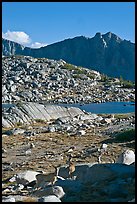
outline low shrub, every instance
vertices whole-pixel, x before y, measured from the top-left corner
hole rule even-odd
[[[108,82],[109,78],[107,75],[103,74],[101,76],[101,81],[104,82]]]
[[[120,79],[120,84],[121,84],[123,88],[135,88],[135,83],[132,81],[128,80],[124,80],[122,76],[121,75],[119,81]]]
[[[127,119],[131,116],[128,114],[116,114],[114,115],[115,119]]]
[[[16,126],[18,126],[18,127],[23,125],[23,123],[22,122],[18,122],[17,121]]]
[[[82,70],[82,67],[77,67],[71,64],[66,63],[63,67],[64,69],[68,69],[70,71],[74,70],[74,74],[86,74],[86,72],[83,68]]]
[[[115,137],[116,140],[120,142],[122,142],[131,141],[135,139],[135,129],[131,129],[124,131],[116,134]]]
[[[40,123],[44,123],[46,122],[42,119],[35,119],[35,122]]]

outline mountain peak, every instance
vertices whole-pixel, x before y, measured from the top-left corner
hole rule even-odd
[[[38,58],[46,58],[53,59],[57,60],[62,59],[68,63],[89,68],[89,69],[94,67],[95,70],[101,72],[110,76],[118,77],[122,76],[125,79],[134,81],[135,61],[134,62],[135,54],[135,44],[127,41],[123,40],[113,33],[108,31],[106,34],[102,34],[99,32],[97,32],[94,37],[90,38],[83,36],[78,36],[70,39],[66,39],[60,42],[54,43],[45,47],[36,49],[28,48],[27,47],[23,48],[20,44],[5,40],[2,41],[2,55],[21,55],[30,56]]]
[[[106,34],[103,34],[110,38],[114,35],[115,35],[115,34],[111,32],[107,32]]]
[[[102,34],[99,32],[98,32],[95,34],[95,38],[102,38]]]
[[[111,32],[107,32],[107,33],[101,36],[107,41],[112,40],[116,40],[117,42],[121,42],[123,40],[115,34]]]

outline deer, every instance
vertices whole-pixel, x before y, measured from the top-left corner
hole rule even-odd
[[[36,176],[36,183],[35,187],[38,189],[40,189],[45,186],[50,184],[51,185],[53,186],[57,180],[58,173],[59,171],[59,167],[54,167],[55,169],[56,170],[52,173],[46,174],[48,173],[44,174],[46,173],[41,173],[37,175]]]
[[[71,161],[70,160],[68,169],[69,177],[70,178],[72,178],[73,173],[75,170],[75,166],[73,162]]]

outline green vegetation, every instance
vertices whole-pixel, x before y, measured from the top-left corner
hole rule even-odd
[[[113,116],[117,119],[127,119],[131,116],[128,114],[116,114]]]
[[[23,103],[20,101],[16,103],[17,108],[18,107],[21,107]]]
[[[104,82],[108,82],[109,78],[107,75],[103,74],[101,76],[101,81]]]
[[[74,73],[75,74],[86,74],[86,71],[80,67],[75,67],[74,65],[66,63],[63,67],[63,69],[68,69],[66,70],[72,71],[73,69]]]
[[[75,74],[74,76],[73,74],[73,78],[78,79],[76,78],[80,79],[80,75],[79,74]]]
[[[131,141],[135,139],[135,129],[130,129],[123,132],[119,133],[118,132],[115,136],[115,139],[120,142],[124,142]]]
[[[3,135],[5,131],[12,130],[12,128],[10,127],[2,127],[2,133]]]
[[[92,74],[87,74],[87,78],[88,77],[91,79],[95,79],[95,76]]]
[[[17,122],[15,126],[17,126],[18,127],[23,125],[23,123],[21,122]]]
[[[11,58],[16,58],[14,59],[19,58],[23,58],[25,56],[23,55],[11,55]]]
[[[82,79],[84,79],[81,74],[73,74],[73,78],[78,79],[84,80]]]
[[[121,75],[120,78],[120,83],[123,88],[135,88],[135,83],[132,81],[126,80],[125,81]]]
[[[123,88],[135,88],[135,84],[131,81],[124,81],[123,84]]]
[[[40,123],[45,123],[45,120],[41,119],[35,119],[35,122]]]
[[[84,70],[77,68],[74,70],[74,73],[79,74],[86,74],[85,70]]]
[[[119,85],[123,88],[135,88],[135,83],[132,81],[126,80],[125,81],[121,75],[119,79],[120,82],[117,82],[114,84]],[[102,74],[101,77],[101,82],[104,82],[108,84],[109,85],[111,85],[111,82],[113,78],[106,75],[107,74]]]
[[[69,69],[67,70],[71,71],[75,69],[74,65],[66,63],[63,67],[63,69]]]

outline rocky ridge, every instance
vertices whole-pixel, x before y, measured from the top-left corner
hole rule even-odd
[[[57,60],[62,59],[69,63],[79,66],[88,67],[86,68],[92,69],[94,68],[95,70],[108,75],[112,77],[118,77],[122,76],[124,79],[135,81],[135,44],[127,40],[123,40],[119,37],[113,33],[109,32],[105,34],[97,33],[94,37],[90,38],[84,37],[86,36],[81,36],[75,37],[71,39],[67,39],[60,42],[54,43],[38,49],[34,49],[26,47],[24,47],[19,44],[10,41],[5,39],[2,40],[2,51],[3,55],[22,55],[36,57],[47,58]]]
[[[110,101],[135,101],[135,88],[124,88],[121,84],[118,78],[112,78],[104,79],[104,76],[98,72],[94,70],[90,70],[82,67],[79,67],[69,64],[62,60],[57,61],[44,58],[34,58],[27,56],[26,57],[20,56],[14,56],[10,57],[2,57],[2,103],[32,102],[44,101],[47,103],[89,103],[93,102],[98,103]]]

